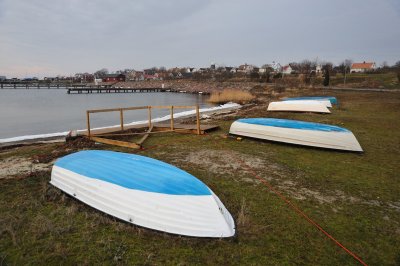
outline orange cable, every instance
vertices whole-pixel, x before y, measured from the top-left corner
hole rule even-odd
[[[318,224],[313,220],[298,207],[290,201],[276,189],[267,181],[263,178],[258,175],[251,167],[247,165],[244,161],[237,157],[237,159],[242,165],[245,168],[255,177],[259,180],[265,185],[273,192],[285,202],[294,210],[299,214],[304,217],[307,221],[316,227],[330,239],[337,245],[344,250],[355,259],[360,263],[365,266],[367,266],[367,264],[358,256],[347,248],[342,244],[326,231]]]

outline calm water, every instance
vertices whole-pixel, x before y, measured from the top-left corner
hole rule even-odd
[[[198,104],[202,107],[210,107],[211,105],[206,102],[207,96],[194,94],[174,93],[138,93],[104,94],[67,94],[65,89],[0,89],[0,139],[19,136],[41,134],[68,131],[72,129],[82,129],[86,128],[86,110],[93,109],[154,105],[193,105]],[[119,112],[103,113],[91,115],[91,119],[92,127],[106,126],[119,124]],[[147,119],[147,110],[124,112],[124,119],[126,123],[134,121]],[[153,118],[163,116],[169,114],[169,110],[153,110]]]

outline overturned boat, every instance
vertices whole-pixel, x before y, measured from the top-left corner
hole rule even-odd
[[[285,100],[282,102],[291,102],[299,104],[312,104],[316,102],[320,103],[324,105],[329,108],[332,108],[332,102],[331,104],[330,100],[326,99],[307,100],[300,99],[298,100],[292,100],[294,101],[289,100]]]
[[[265,118],[249,118],[236,120],[230,127],[230,133],[236,135],[281,142],[331,149],[351,151],[362,152],[363,150],[352,132],[347,129],[336,126],[324,124],[285,119]]]
[[[299,101],[295,100],[297,101],[288,101],[270,102],[268,106],[268,111],[282,111],[301,112],[305,112],[326,113],[331,113],[329,109],[328,110],[327,105],[326,103],[322,103],[318,101],[308,100],[303,100]]]
[[[337,98],[333,96],[306,96],[302,97],[297,97],[287,98],[283,99],[283,101],[287,101],[302,100],[318,100],[316,101],[324,100],[322,101],[327,100],[331,102],[331,104],[338,104]]]
[[[147,157],[117,152],[92,150],[94,151],[82,151],[60,158],[53,166],[50,183],[70,195],[96,209],[130,223],[148,228],[175,234],[200,237],[229,237],[235,235],[235,225],[231,215],[216,195],[203,182],[186,172],[169,164]]]

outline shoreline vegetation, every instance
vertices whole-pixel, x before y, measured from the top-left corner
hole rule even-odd
[[[231,89],[225,89],[219,92],[212,92],[209,99],[208,98],[208,102],[218,104],[224,104],[230,102],[235,102],[240,104],[244,104],[248,103],[254,99],[255,99],[255,96],[253,95],[248,91],[239,90]]]
[[[144,151],[99,144],[80,138],[64,143],[42,143],[0,149],[0,261],[6,264],[151,264],[217,264],[240,265],[246,264],[263,265],[299,264],[312,265],[354,265],[356,261],[288,207],[237,161],[237,157],[258,175],[270,183],[327,231],[369,265],[394,265],[400,263],[400,248],[395,243],[400,243],[400,182],[397,169],[400,164],[400,129],[399,118],[400,92],[328,91],[320,89],[270,88],[255,86],[248,90],[256,98],[242,108],[204,118],[203,123],[219,124],[220,129],[202,136],[175,133],[155,134],[147,139]],[[138,154],[165,161],[186,171],[200,179],[216,193],[235,219],[237,236],[227,239],[202,239],[176,236],[139,227],[118,220],[94,209],[69,196],[49,184],[52,165],[56,159],[68,154],[85,149],[110,150]],[[347,128],[355,134],[365,152],[360,154],[312,148],[246,138],[239,140],[228,135],[230,124],[237,119],[247,117],[268,117],[292,119],[336,125]],[[285,97],[327,95],[337,97],[341,105],[334,106],[330,115],[303,113],[267,113],[268,103]],[[193,123],[193,117],[183,118],[184,123]]]
[[[145,88],[162,88],[191,93],[203,93],[207,94],[227,89],[250,90],[256,86],[268,88],[278,87],[302,89],[318,88],[363,89],[371,89],[400,90],[400,72],[392,71],[391,72],[355,73],[348,73],[345,75],[341,73],[331,73],[327,81],[323,75],[308,76],[305,74],[272,74],[218,73],[212,75],[208,73],[204,73],[200,76],[185,77],[173,79],[169,78],[163,79],[152,79],[137,81],[133,81],[87,82],[83,81],[77,82],[70,80],[22,81],[16,83],[23,87],[28,85],[34,88],[40,84],[41,88],[63,86],[109,86],[112,88],[134,88],[138,89]],[[8,81],[8,87],[3,88],[12,88],[12,81]]]

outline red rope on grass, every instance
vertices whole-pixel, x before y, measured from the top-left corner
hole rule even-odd
[[[241,159],[237,156],[235,156],[238,162],[252,174],[256,178],[262,182],[267,187],[287,204],[296,212],[307,220],[311,224],[313,225],[330,239],[338,246],[350,255],[362,265],[367,266],[367,264],[358,256],[353,252],[347,248],[326,231],[317,223],[313,220],[298,207],[288,199],[276,189],[267,181],[263,178],[259,176],[256,172]],[[169,145],[167,144],[161,144],[153,146],[147,148],[143,148],[138,151],[144,151],[153,149]],[[180,142],[182,141],[177,141]]]
[[[258,175],[251,167],[247,165],[244,161],[237,157],[237,159],[241,164],[241,165],[245,168],[255,177],[259,180],[266,186],[286,203],[294,210],[299,214],[304,217],[307,221],[316,227],[330,239],[337,245],[345,251],[360,263],[365,266],[367,266],[367,264],[358,256],[353,252],[351,251],[342,244],[326,231],[318,224],[313,220],[298,207],[289,200],[276,189],[267,181],[263,178]]]

